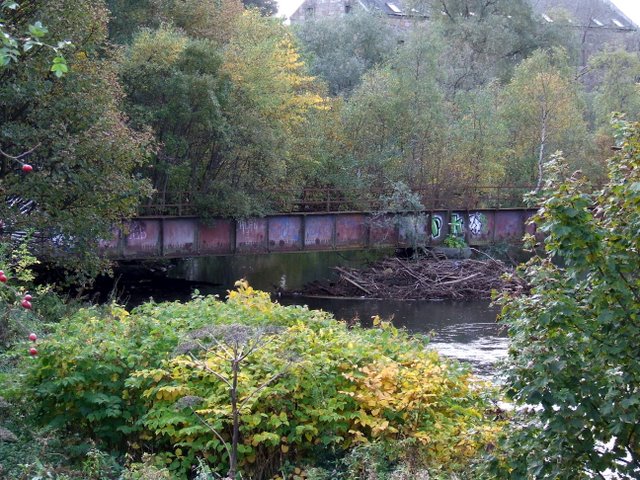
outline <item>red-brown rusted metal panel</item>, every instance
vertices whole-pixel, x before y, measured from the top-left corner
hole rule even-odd
[[[395,246],[398,242],[398,231],[396,227],[396,220],[394,215],[385,215],[374,219],[370,219],[369,223],[370,233],[370,246]]]
[[[401,216],[388,215],[377,221],[365,213],[348,213],[309,215],[279,215],[236,222],[228,219],[217,219],[204,223],[193,217],[185,218],[140,218],[132,221],[120,232],[115,228],[113,238],[98,242],[101,252],[115,258],[151,258],[163,256],[227,255],[237,253],[244,254],[308,250],[357,249],[379,246],[412,246],[418,244],[440,245],[448,234],[456,233],[465,237],[471,245],[484,245],[493,242],[520,242],[525,231],[526,221],[535,211],[524,209],[498,210],[485,209],[465,211],[439,211]],[[535,233],[535,226],[526,226],[526,232]]]
[[[298,216],[276,216],[268,218],[268,228],[269,250],[274,252],[281,251],[296,251],[302,249],[302,217]]]
[[[197,235],[198,223],[197,219],[181,218],[183,219],[167,219],[163,220],[163,232],[162,236],[163,250],[164,255],[171,256],[175,254],[186,255],[193,254],[197,254],[197,244],[196,239]]]
[[[160,256],[162,252],[160,243],[161,227],[161,219],[147,219],[143,220],[136,220],[129,222],[125,228],[126,234],[123,250],[124,257],[133,257],[138,256],[143,257],[152,256]]]
[[[322,215],[318,216],[304,216],[304,232],[305,230],[304,246],[305,250],[324,250],[333,248],[334,244],[334,223],[335,217],[332,215]]]
[[[199,224],[199,252],[202,254],[229,254],[233,253],[233,236],[235,232],[235,224],[233,220],[221,219],[212,220],[214,221]]]
[[[514,210],[503,210],[495,212],[495,228],[494,241],[519,241],[522,239],[524,232],[524,219],[526,218],[527,212]]]
[[[495,224],[495,212],[486,210],[470,211],[467,220],[468,220],[466,228],[467,238],[470,245],[483,245],[490,244],[493,240],[493,236]]]
[[[339,214],[336,219],[336,235],[335,237],[336,247],[340,248],[347,247],[364,247],[367,243],[367,216],[363,214]]]
[[[267,219],[263,218],[256,218],[238,221],[236,227],[236,251],[240,253],[263,253],[267,251]]]

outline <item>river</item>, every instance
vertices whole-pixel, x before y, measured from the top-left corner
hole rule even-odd
[[[508,339],[504,328],[496,323],[498,309],[489,305],[488,301],[456,302],[408,301],[326,298],[289,296],[276,299],[282,304],[306,305],[310,308],[324,310],[343,320],[350,320],[357,317],[363,325],[370,324],[372,316],[378,315],[384,319],[391,319],[394,325],[412,332],[430,335],[432,347],[445,356],[469,363],[478,376],[496,381],[499,376],[499,362],[507,356]],[[117,289],[119,301],[132,307],[152,298],[158,301],[188,300],[196,288],[201,294],[218,294],[223,299],[227,291],[220,286],[159,276],[147,276],[135,277],[128,275],[123,277]],[[112,285],[103,287],[102,292],[110,292]]]
[[[279,300],[283,304],[307,305],[309,308],[320,309],[333,313],[338,319],[349,320],[358,317],[363,325],[370,324],[371,316],[378,315],[384,319],[391,319],[394,325],[415,333],[429,334],[431,338],[430,345],[443,355],[470,364],[477,375],[484,378],[496,380],[499,376],[499,363],[507,356],[508,342],[505,328],[496,323],[498,308],[492,306],[486,301],[458,302],[406,301],[359,299],[347,299],[300,297],[288,297]]]

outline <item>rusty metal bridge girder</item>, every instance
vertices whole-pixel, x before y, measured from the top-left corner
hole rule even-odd
[[[142,217],[130,220],[122,230],[115,230],[113,238],[99,243],[102,253],[114,259],[140,259],[275,253],[411,247],[417,245],[441,245],[450,232],[463,237],[469,245],[478,246],[502,242],[519,243],[526,232],[533,233],[533,227],[526,222],[535,210],[520,208],[508,209],[440,210],[403,215],[388,214],[380,215],[358,212],[280,214],[243,220],[221,219],[203,220],[197,217]]]

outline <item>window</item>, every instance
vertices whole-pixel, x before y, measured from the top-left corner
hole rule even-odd
[[[593,23],[595,23],[598,27],[602,27],[605,25],[602,22],[595,18],[593,18],[591,19]]]
[[[400,8],[393,3],[386,3],[386,4],[393,12],[397,14],[401,14],[402,12]]]
[[[305,16],[306,18],[310,18],[314,16],[315,14],[315,7],[313,6],[308,6],[305,11]]]
[[[347,3],[344,7],[344,13],[347,14],[351,13],[352,9],[352,7],[351,5]]]

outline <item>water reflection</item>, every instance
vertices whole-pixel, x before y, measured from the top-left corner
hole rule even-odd
[[[386,319],[391,318],[395,325],[416,333],[430,333],[432,337],[431,345],[443,355],[470,363],[477,374],[482,377],[496,377],[498,373],[496,367],[506,356],[508,347],[508,339],[504,328],[496,323],[498,308],[490,306],[487,301],[457,302],[397,301],[299,297],[282,299],[280,303],[287,304],[309,305],[309,308],[320,309],[333,313],[337,318],[345,320],[359,318],[364,325],[369,324],[371,317],[377,314]]]

